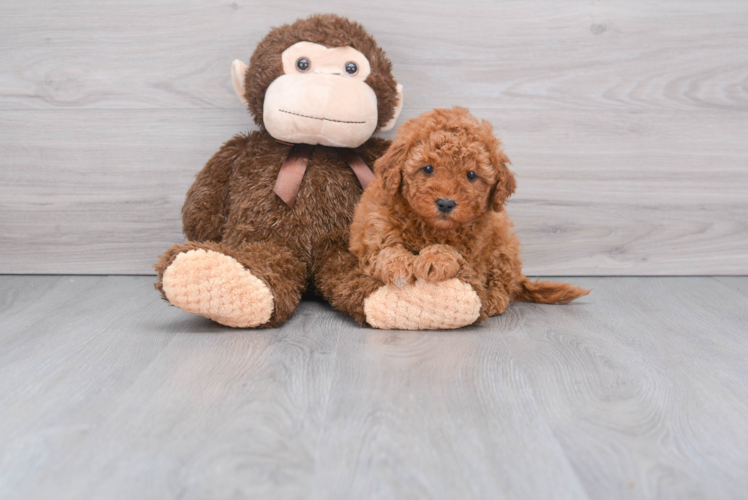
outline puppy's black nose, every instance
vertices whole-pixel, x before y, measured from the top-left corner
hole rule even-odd
[[[452,211],[456,205],[456,203],[454,200],[444,199],[437,199],[436,204],[439,210],[443,213],[448,213]]]

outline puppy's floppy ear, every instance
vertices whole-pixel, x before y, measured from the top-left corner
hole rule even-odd
[[[396,140],[389,148],[382,157],[377,160],[374,165],[375,174],[383,179],[383,185],[387,193],[394,196],[399,190],[402,180],[402,169],[408,149],[408,144],[404,141],[398,141]]]
[[[516,182],[514,176],[507,166],[511,161],[502,151],[497,149],[491,156],[491,160],[497,174],[497,180],[492,189],[490,201],[493,210],[497,212],[501,212],[507,199],[513,194],[516,188]]]

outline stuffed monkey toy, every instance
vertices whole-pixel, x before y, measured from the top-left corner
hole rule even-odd
[[[431,319],[422,328],[449,328],[472,323],[477,316],[475,294],[468,285],[421,288],[417,285],[399,289],[362,273],[357,260],[349,251],[349,228],[355,207],[366,185],[374,178],[369,168],[389,147],[388,141],[371,137],[376,130],[391,130],[402,107],[402,88],[392,77],[391,63],[372,37],[358,24],[334,15],[316,15],[271,30],[255,49],[248,66],[234,60],[231,73],[235,88],[260,130],[238,135],[224,144],[200,172],[189,191],[182,211],[184,232],[189,241],[169,248],[154,266],[159,278],[155,285],[167,301],[185,311],[206,317],[226,326],[248,328],[278,326],[291,316],[306,290],[322,295],[336,310],[349,314],[359,322],[386,328],[410,327],[421,314]]]

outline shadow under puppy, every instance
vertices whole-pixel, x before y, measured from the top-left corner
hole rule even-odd
[[[434,284],[451,280],[458,280],[471,286],[479,303],[475,310],[475,323],[504,312],[510,301],[525,301],[552,304],[569,302],[590,292],[579,287],[564,283],[531,281],[522,274],[519,241],[512,230],[512,223],[504,210],[504,204],[516,187],[514,176],[507,167],[508,160],[488,121],[477,121],[465,108],[456,107],[451,109],[438,109],[425,113],[401,126],[390,148],[374,165],[376,178],[364,193],[356,210],[351,228],[351,251],[358,257],[363,271],[387,284],[402,288],[418,280]],[[449,318],[421,318],[413,323],[413,328],[427,328],[431,323],[443,328],[453,327]],[[454,327],[466,324],[464,320],[454,322]],[[371,325],[382,328],[388,325]]]

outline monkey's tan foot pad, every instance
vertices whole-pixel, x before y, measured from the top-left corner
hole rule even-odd
[[[470,285],[457,279],[452,279],[437,283],[427,283],[422,281],[400,288],[386,284],[364,300],[364,309],[366,320],[373,328],[414,330],[453,329],[472,324],[479,318],[481,305],[479,297]]]
[[[170,303],[185,311],[206,317],[226,326],[244,328],[256,327],[269,321],[274,309],[274,301],[272,293],[267,286],[234,258],[215,251],[199,249],[180,253],[164,272],[162,283],[164,292]]]

